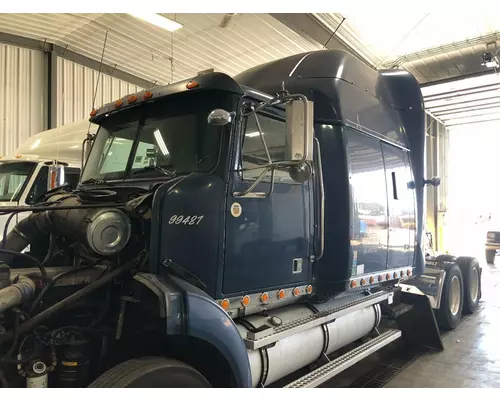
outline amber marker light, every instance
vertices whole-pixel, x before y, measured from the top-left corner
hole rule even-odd
[[[229,309],[230,305],[230,303],[228,299],[223,299],[220,304],[223,309],[227,311]]]

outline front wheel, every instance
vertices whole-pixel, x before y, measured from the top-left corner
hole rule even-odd
[[[495,260],[496,252],[496,250],[486,250],[486,260],[488,264],[494,264]]]
[[[460,268],[457,264],[452,264],[446,271],[446,276],[444,285],[439,309],[437,311],[437,322],[442,329],[449,330],[453,330],[459,325],[462,315],[464,291],[463,278]]]
[[[94,388],[209,388],[211,387],[207,380],[195,369],[186,364],[176,360],[158,357],[150,358],[131,359],[115,366],[96,379],[89,387]]]

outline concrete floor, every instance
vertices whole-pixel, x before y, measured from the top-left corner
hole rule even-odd
[[[482,279],[483,293],[480,308],[477,313],[464,319],[457,329],[444,335],[442,339],[445,350],[439,353],[428,353],[419,358],[400,373],[385,386],[389,388],[457,388],[462,387],[485,388],[500,388],[500,347],[499,343],[500,323],[500,257],[497,257],[497,266],[485,264],[484,256],[477,256],[483,268],[483,275]]]

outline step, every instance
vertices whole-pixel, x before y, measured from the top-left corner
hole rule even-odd
[[[401,331],[397,330],[389,330],[375,338],[337,358],[285,386],[285,388],[312,388],[320,385],[365,358],[392,342],[401,337]]]
[[[256,336],[254,332],[248,332],[247,336],[244,340],[246,347],[251,350],[256,350],[263,347],[268,346],[282,339],[332,321],[340,317],[355,311],[381,302],[388,299],[390,304],[394,292],[380,291],[354,301],[330,308],[310,316],[295,320],[273,328],[269,327],[260,333],[260,337]]]
[[[413,305],[401,303],[394,307],[383,307],[382,309],[382,313],[386,312],[388,317],[395,320],[407,312],[409,312],[413,310]]]

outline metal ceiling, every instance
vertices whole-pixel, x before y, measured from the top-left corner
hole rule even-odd
[[[162,14],[183,24],[183,28],[173,33],[164,30],[126,14],[0,14],[0,31],[11,34],[49,42],[96,60],[100,60],[106,30],[108,34],[104,62],[117,68],[146,80],[162,84],[188,78],[195,75],[200,71],[210,68],[233,75],[253,66],[291,55],[321,48],[288,28],[268,14],[237,14],[230,19],[226,28],[220,27],[226,14]]]
[[[316,21],[330,31],[368,64],[377,69],[403,68],[412,73],[422,85],[426,109],[448,127],[488,121],[500,121],[500,77],[497,70],[482,66],[482,57],[487,51],[500,56],[500,19],[492,12],[474,13],[448,14],[417,12],[418,13],[378,15],[376,19],[371,15],[362,13],[354,15],[333,13],[311,14]]]
[[[374,18],[369,14],[358,14],[354,15],[333,13],[312,14],[317,21],[337,36],[343,42],[347,44],[368,63],[378,69],[401,67],[413,73],[421,84],[469,75],[489,72],[481,64],[481,56],[488,51],[496,52],[500,47],[500,19],[493,13],[478,13],[470,12],[452,15],[448,14],[419,12],[406,14],[381,14]]]
[[[500,20],[493,13],[449,15],[423,12],[419,13],[377,15],[325,13],[311,14],[237,14],[228,19],[226,14],[163,14],[183,24],[183,28],[173,33],[161,29],[126,14],[0,14],[0,32],[53,43],[64,51],[80,54],[94,60],[100,60],[105,35],[108,31],[104,63],[118,72],[123,71],[146,81],[162,84],[194,76],[200,71],[212,68],[233,75],[253,66],[298,53],[327,48],[337,48],[351,51],[375,69],[403,68],[413,73],[423,86],[426,104],[430,112],[448,125],[500,118],[500,99],[497,95],[497,78],[493,72],[481,65],[481,55],[488,51],[500,52]],[[470,78],[457,82],[447,82],[465,76]],[[430,83],[439,83],[432,90]]]

